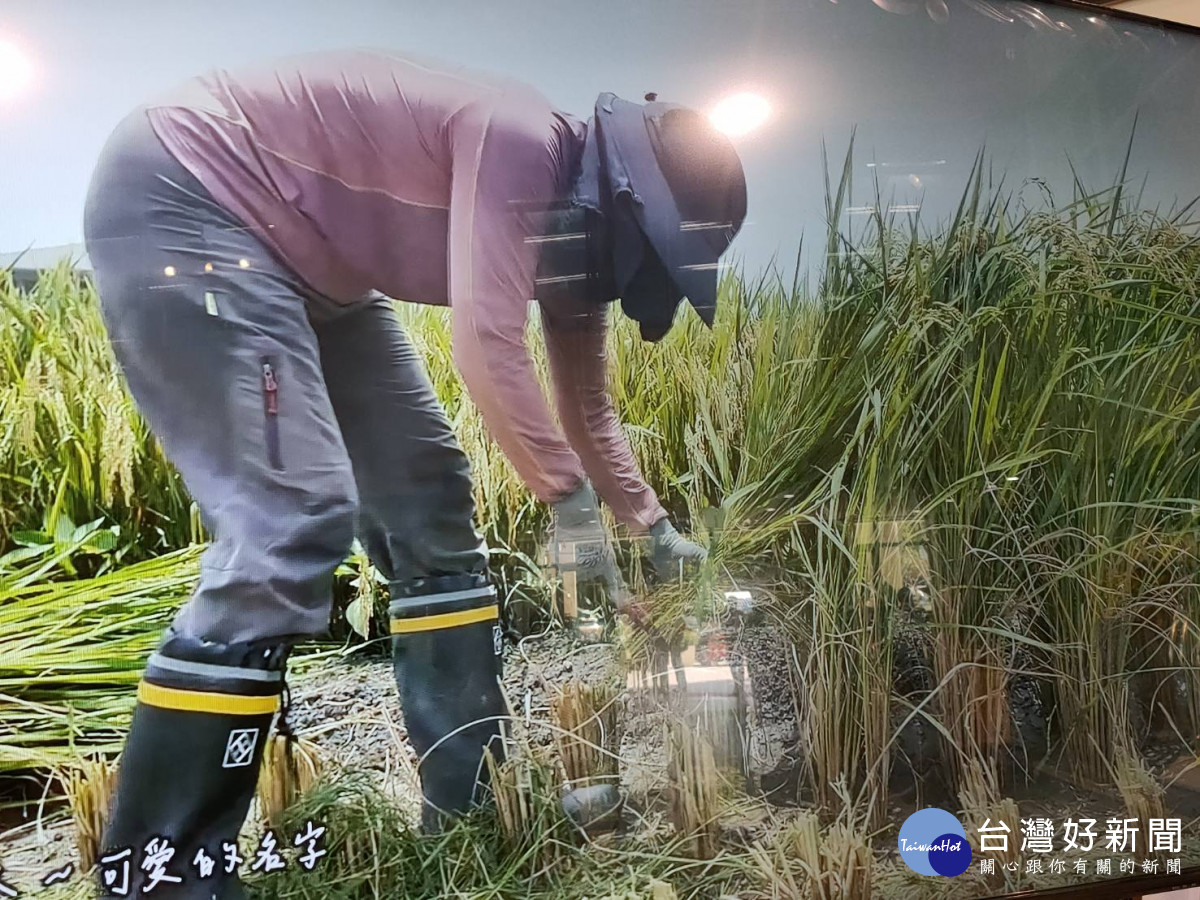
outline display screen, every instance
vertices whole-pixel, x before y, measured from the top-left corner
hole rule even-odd
[[[1200,859],[1200,28],[1147,17],[1162,5],[1010,0],[581,0],[108,3],[6,0],[0,21],[0,897],[847,898],[984,898],[1091,886],[1095,897],[1135,897],[1186,886]]]

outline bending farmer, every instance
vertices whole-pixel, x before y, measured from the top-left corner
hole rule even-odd
[[[242,825],[255,785],[263,743],[280,702],[287,656],[296,642],[327,631],[332,576],[357,534],[390,585],[395,672],[410,737],[420,756],[427,825],[471,805],[483,752],[503,717],[496,598],[474,514],[468,463],[387,298],[451,307],[454,360],[492,435],[538,498],[553,505],[559,539],[605,543],[595,492],[626,526],[652,535],[654,565],[666,571],[703,550],[680,537],[639,472],[605,390],[606,309],[615,297],[651,342],[665,335],[683,296],[710,325],[716,300],[716,263],[745,218],[743,170],[731,145],[695,111],[665,103],[633,104],[603,93],[587,123],[561,112],[526,85],[380,51],[308,54],[261,68],[202,76],[125,118],[108,141],[93,177],[84,227],[110,338],[137,404],[195,499],[214,540],[203,559],[199,584],[148,662],[124,753],[105,852],[166,838],[182,867],[202,848],[216,859]],[[523,342],[530,300],[540,304],[561,431],[555,426]],[[155,893],[173,897],[241,897],[236,878],[218,871],[213,880],[154,884]],[[615,587],[620,580],[609,549],[585,562]]]

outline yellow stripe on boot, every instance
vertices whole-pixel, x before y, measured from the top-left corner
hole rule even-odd
[[[142,681],[138,687],[138,700],[148,705],[175,710],[237,715],[259,715],[276,712],[279,704],[279,695],[251,696],[186,690],[161,686]]]
[[[391,623],[391,634],[415,633],[456,627],[498,619],[498,605],[494,605],[448,613],[410,618],[392,618]]]

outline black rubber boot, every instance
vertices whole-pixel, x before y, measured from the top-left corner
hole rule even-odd
[[[138,690],[138,702],[120,763],[115,799],[102,843],[98,875],[102,898],[151,896],[174,900],[235,900],[244,896],[236,870],[227,874],[227,846],[234,847],[256,787],[263,749],[284,688],[284,670],[290,645],[280,643],[227,645],[196,641],[170,633],[151,657]],[[214,862],[205,876],[201,854]]]
[[[462,813],[479,800],[488,780],[483,751],[490,746],[498,761],[502,758],[501,719],[508,716],[500,681],[502,670],[502,631],[499,624],[496,594],[485,575],[470,574],[392,583],[390,611],[394,668],[409,738],[422,761],[419,769],[424,799],[422,826],[426,832],[439,832],[449,818]]]

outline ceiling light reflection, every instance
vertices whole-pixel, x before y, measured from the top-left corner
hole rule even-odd
[[[710,113],[710,120],[717,129],[727,135],[733,137],[744,135],[760,127],[769,117],[771,111],[769,102],[759,94],[748,92],[742,92],[725,98],[716,104]]]

